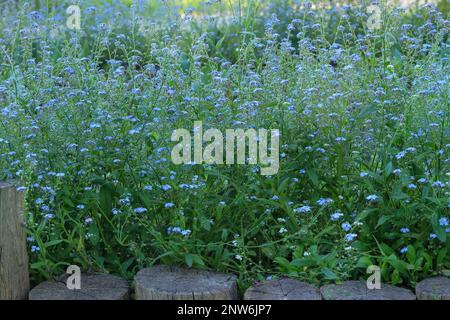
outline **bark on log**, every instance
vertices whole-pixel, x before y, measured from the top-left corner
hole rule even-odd
[[[24,227],[24,197],[22,192],[17,191],[14,183],[0,182],[0,300],[16,300],[27,299],[29,290],[28,256],[26,245],[26,233]]]

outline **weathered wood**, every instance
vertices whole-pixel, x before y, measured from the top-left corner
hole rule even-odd
[[[416,289],[416,295],[419,300],[450,300],[450,278],[446,277],[434,277],[422,281],[417,284]]]
[[[322,295],[325,300],[415,300],[416,296],[411,291],[407,289],[384,284],[381,284],[381,289],[374,289],[372,290],[368,289],[365,281],[347,281],[341,284],[335,284],[322,286],[320,289]]]
[[[253,285],[245,293],[244,300],[323,300],[319,290],[315,287],[307,283],[288,278],[283,278],[283,279],[267,281]]]
[[[16,186],[12,183],[0,182],[0,300],[14,300],[27,299],[29,288],[28,257],[26,243],[26,233],[24,227],[24,197],[22,193],[16,190]]]
[[[199,270],[183,268],[174,266],[167,266],[162,265],[144,269],[138,272],[134,279],[135,295],[135,300],[231,300],[238,299],[236,276]]]
[[[68,289],[66,284],[68,276],[65,275],[56,281],[49,281],[41,283],[30,291],[29,298],[31,300],[129,300],[129,287],[127,281],[119,277],[105,274],[81,274],[81,290],[72,290]]]

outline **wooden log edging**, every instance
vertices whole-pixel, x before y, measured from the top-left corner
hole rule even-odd
[[[31,290],[29,296],[30,300],[129,300],[129,287],[127,281],[117,276],[105,274],[81,274],[80,280],[81,288],[79,289],[69,289],[67,286],[68,275],[61,276],[58,280],[52,281],[47,281],[40,284]]]
[[[150,268],[144,269],[138,272],[134,278],[135,296],[135,300],[238,300],[238,294],[236,276],[201,270],[183,268],[175,266],[158,265]]]
[[[416,287],[416,295],[419,300],[450,300],[450,278],[446,277],[434,277],[432,278],[426,279],[418,283]]]
[[[416,295],[411,291],[407,289],[385,284],[381,284],[381,289],[368,289],[365,281],[346,281],[340,284],[335,284],[325,285],[320,288],[320,290],[324,300],[416,300]]]
[[[17,190],[14,182],[0,182],[0,300],[20,300],[27,299],[29,290],[28,257],[26,243],[26,233],[24,227],[24,197],[23,193]]]
[[[319,289],[307,283],[288,278],[284,278],[277,280],[270,280],[260,283],[258,283],[250,287],[244,294],[244,300],[323,300],[319,290]]]
[[[141,270],[134,278],[135,292],[134,300],[238,300],[236,276],[207,271],[183,268],[175,266],[157,266]],[[256,283],[246,290],[243,300],[416,300],[416,295],[408,289],[390,285],[382,284],[381,289],[368,289],[365,281],[346,281],[342,283],[325,285],[319,289],[305,282],[289,278],[283,278]],[[29,296],[30,300],[127,300],[131,297],[127,281],[116,276],[101,274],[82,274],[83,284],[81,290],[71,290],[67,288],[66,283],[67,275],[61,276],[59,280],[44,282],[32,289]],[[450,300],[450,279],[446,277],[435,277],[421,281],[416,288],[416,292],[418,300]]]

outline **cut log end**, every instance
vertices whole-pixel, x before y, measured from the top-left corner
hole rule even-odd
[[[31,300],[129,300],[129,287],[127,281],[117,276],[102,274],[81,274],[81,289],[68,289],[66,284],[67,276],[62,276],[58,281],[47,281],[40,284],[30,291],[29,298]]]
[[[322,295],[325,300],[415,300],[416,298],[412,291],[407,289],[384,284],[381,285],[381,289],[368,289],[365,281],[346,281],[341,284],[334,284],[322,286],[320,289]]]
[[[200,270],[190,269],[173,266],[167,266],[162,265],[144,269],[138,272],[134,279],[135,295],[135,300],[233,300],[238,299],[236,276]]]
[[[283,278],[283,279],[267,281],[256,284],[247,290],[244,296],[244,300],[322,300],[322,298],[319,290],[310,284],[296,280],[287,278]]]
[[[450,300],[450,278],[446,277],[433,277],[435,278],[430,278],[422,281],[417,284],[416,289],[416,295],[419,300]]]

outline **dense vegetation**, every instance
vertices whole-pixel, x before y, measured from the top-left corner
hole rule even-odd
[[[243,289],[255,280],[284,275],[321,283],[365,277],[367,265],[379,265],[385,282],[410,286],[426,276],[448,272],[450,265],[449,187],[450,161],[449,95],[450,90],[448,2],[405,9],[382,8],[381,29],[368,30],[366,3],[327,8],[312,7],[310,3],[246,1],[232,6],[213,1],[182,10],[168,2],[134,6],[116,1],[81,1],[82,30],[67,30],[65,10],[72,2],[35,6],[38,1],[4,3],[0,19],[0,179],[19,179],[27,198],[27,224],[32,273],[34,281],[60,274],[70,264],[81,265],[83,269],[116,273],[130,278],[142,267],[158,263],[177,264],[237,273]],[[174,165],[170,159],[172,130],[191,127],[199,119],[207,128],[256,128],[281,129],[280,171],[275,176],[262,176],[255,165]]]

